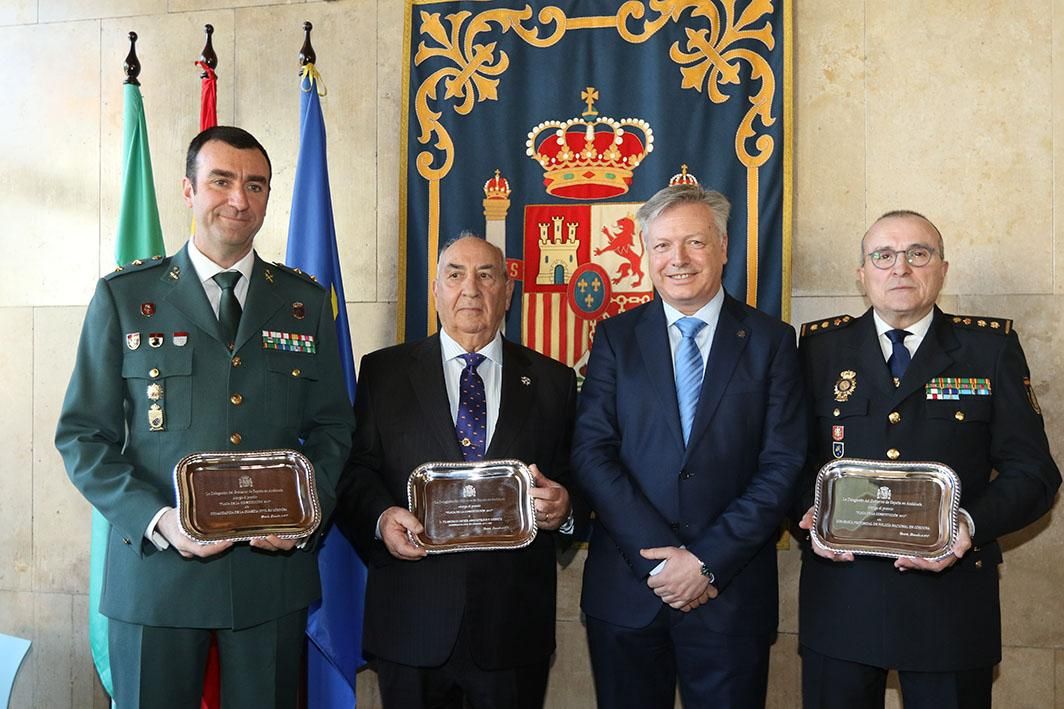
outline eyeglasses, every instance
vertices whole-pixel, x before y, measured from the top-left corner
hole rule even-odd
[[[866,255],[874,267],[884,270],[894,267],[898,254],[904,254],[906,262],[911,266],[915,268],[926,266],[936,252],[935,248],[922,245],[914,245],[904,250],[895,250],[886,248],[874,250]]]

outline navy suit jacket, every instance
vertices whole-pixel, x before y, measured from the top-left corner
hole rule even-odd
[[[775,539],[805,459],[807,430],[794,330],[788,325],[726,296],[712,344],[688,447],[682,439],[665,313],[660,299],[598,324],[580,401],[573,447],[573,473],[596,514],[584,576],[582,607],[586,615],[634,629],[648,625],[663,606],[647,585],[648,574],[658,562],[640,557],[642,548],[685,545],[715,573],[719,597],[693,611],[706,627],[725,634],[772,633],[777,626],[778,600]]]

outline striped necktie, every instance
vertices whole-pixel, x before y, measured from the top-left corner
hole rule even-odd
[[[695,340],[696,335],[707,325],[703,320],[692,317],[685,317],[677,320],[675,324],[682,334],[682,339],[677,348],[675,356],[675,381],[677,397],[684,442],[688,443],[697,407],[703,378],[704,368],[701,354]]]

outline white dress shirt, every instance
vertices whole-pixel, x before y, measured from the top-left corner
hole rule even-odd
[[[484,383],[486,399],[486,427],[485,452],[489,446],[497,423],[501,399],[501,394],[503,357],[501,333],[497,332],[494,338],[477,352],[485,357],[477,369]],[[441,328],[440,338],[445,384],[453,423],[457,421],[460,396],[460,376],[467,363],[460,357],[467,351]]]
[[[933,308],[928,314],[912,325],[903,329],[911,334],[905,337],[903,344],[909,352],[910,356],[914,356],[930,327],[934,313]],[[889,360],[893,350],[893,344],[885,334],[889,331],[895,329],[881,318],[873,308],[873,316],[879,343],[881,347],[885,361]]]
[[[724,299],[724,290],[720,286],[716,295],[706,304],[691,316],[701,320],[707,324],[696,335],[694,339],[702,358],[703,374],[705,371],[712,344],[713,338],[718,322]],[[670,347],[673,362],[675,362],[677,350],[683,338],[682,332],[675,323],[680,319],[687,316],[669,304],[663,301]]]

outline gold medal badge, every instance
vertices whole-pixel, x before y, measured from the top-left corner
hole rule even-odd
[[[838,402],[846,402],[856,389],[856,372],[849,370],[845,370],[840,373],[839,378],[836,382],[834,388],[835,400]]]

